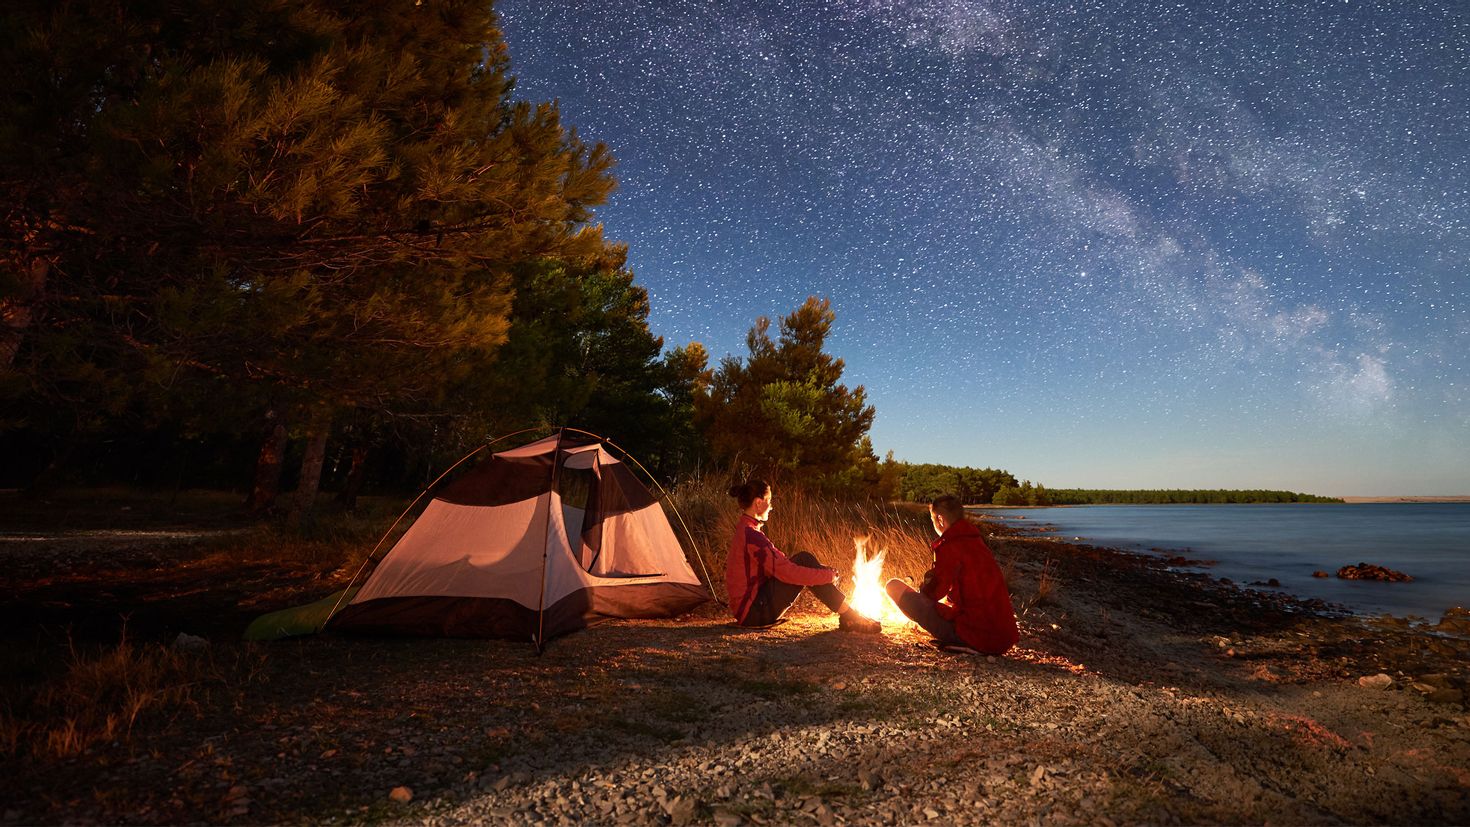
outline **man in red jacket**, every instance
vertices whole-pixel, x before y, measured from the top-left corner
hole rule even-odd
[[[930,507],[931,520],[939,538],[932,544],[935,565],[926,575],[920,590],[916,591],[900,580],[889,580],[886,590],[895,603],[907,616],[936,637],[942,646],[996,655],[1003,654],[1017,643],[1019,636],[1015,616],[1004,578],[991,552],[975,526],[969,522],[959,498],[947,494],[935,500]]]

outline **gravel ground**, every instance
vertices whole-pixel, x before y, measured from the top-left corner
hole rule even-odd
[[[1470,823],[1470,720],[1464,704],[1470,643],[1456,617],[1434,630],[1323,615],[1322,608],[1172,570],[1169,561],[1031,537],[1006,537],[992,543],[1009,574],[1022,623],[1021,647],[1000,659],[943,653],[911,626],[867,637],[837,632],[835,619],[804,597],[787,623],[763,632],[733,627],[717,605],[677,621],[608,623],[558,639],[540,656],[525,642],[319,638],[260,646],[236,642],[241,593],[203,585],[184,567],[170,573],[178,591],[156,594],[155,634],[203,633],[212,680],[188,705],[139,723],[129,738],[57,763],[8,758],[0,768],[18,792],[0,806],[3,823],[258,823],[779,824]],[[6,603],[12,621],[26,609],[26,592],[55,596],[21,582],[22,595]],[[88,603],[80,582],[67,581],[71,612]],[[221,609],[191,626],[210,599]]]

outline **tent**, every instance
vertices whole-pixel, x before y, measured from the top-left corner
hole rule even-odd
[[[562,428],[554,435],[518,448],[496,453],[440,490],[413,524],[359,586],[312,605],[259,618],[247,632],[247,638],[268,638],[324,628],[348,632],[527,639],[539,646],[551,637],[584,627],[598,618],[652,618],[681,615],[711,598],[694,573],[658,501],[625,464],[608,450],[610,443],[585,432]]]

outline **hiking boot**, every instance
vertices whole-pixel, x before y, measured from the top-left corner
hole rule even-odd
[[[839,615],[839,630],[843,631],[866,634],[878,634],[882,632],[881,622],[866,617],[853,610],[851,610]]]

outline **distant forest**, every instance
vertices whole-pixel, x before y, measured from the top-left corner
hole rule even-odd
[[[887,459],[880,467],[878,490],[885,495],[915,502],[928,502],[943,494],[953,493],[968,505],[1026,506],[1105,504],[1192,504],[1263,503],[1342,503],[1341,499],[1277,490],[1130,490],[1050,489],[1027,480],[1019,481],[1011,472],[990,468],[980,469],[932,464],[917,464],[894,461],[891,451]]]
[[[1269,490],[1122,490],[1054,489],[1049,492],[1051,503],[1058,505],[1105,504],[1232,504],[1255,503],[1344,503],[1342,499],[1287,491]]]

